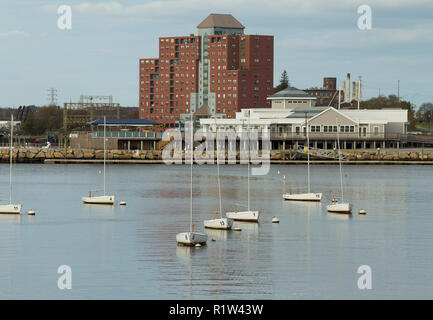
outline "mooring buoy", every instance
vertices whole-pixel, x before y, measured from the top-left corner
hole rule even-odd
[[[277,217],[273,217],[272,219],[272,223],[279,223],[279,219]]]

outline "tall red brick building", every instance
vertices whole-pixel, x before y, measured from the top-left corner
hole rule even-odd
[[[236,112],[244,108],[259,108],[270,107],[270,102],[265,99],[273,93],[273,36],[267,35],[244,35],[245,27],[230,14],[211,14],[197,26],[198,31],[196,35],[159,38],[159,58],[153,59],[139,59],[140,84],[139,89],[139,117],[162,123],[172,128],[182,115],[190,112],[190,108],[194,112],[203,105],[207,106],[212,114],[222,114],[229,118],[234,117]]]

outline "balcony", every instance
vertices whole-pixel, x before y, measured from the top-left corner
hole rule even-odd
[[[116,138],[120,139],[125,138],[130,139],[128,138],[135,139],[161,139],[162,137],[162,133],[160,132],[150,132],[128,131],[111,131],[105,133],[105,137],[108,138]],[[103,138],[104,136],[104,132],[92,132],[92,138]]]

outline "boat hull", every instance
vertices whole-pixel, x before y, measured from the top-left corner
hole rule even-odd
[[[190,246],[194,246],[198,244],[203,245],[205,245],[207,241],[208,236],[207,235],[203,233],[193,232],[184,232],[182,233],[178,233],[176,236],[176,240],[179,245]]]
[[[322,195],[322,193],[310,193],[294,194],[290,194],[286,193],[288,194],[283,194],[283,198],[286,200],[297,201],[317,201],[317,202],[321,201]]]
[[[328,212],[339,213],[343,213],[347,214],[351,213],[351,204],[349,203],[336,203],[327,206],[327,210]]]
[[[258,222],[259,216],[259,211],[240,211],[238,212],[228,212],[226,213],[226,217],[234,220],[235,221],[257,222]]]
[[[115,198],[112,194],[111,196],[102,196],[86,197],[82,197],[82,199],[83,203],[88,204],[100,204],[113,205],[115,200]]]
[[[228,217],[224,218],[219,218],[215,219],[207,220],[204,221],[204,227],[207,228],[214,229],[229,230],[232,228],[233,224],[233,219],[227,218]]]
[[[20,214],[22,206],[21,204],[9,204],[5,205],[0,205],[0,214]]]

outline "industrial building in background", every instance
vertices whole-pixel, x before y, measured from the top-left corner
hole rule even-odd
[[[350,77],[350,73],[347,73],[346,80],[342,81],[341,86],[337,89],[337,78],[333,77],[327,77],[323,78],[323,87],[313,87],[303,90],[312,96],[316,98],[316,106],[330,106],[335,108],[339,108],[339,102],[338,93],[340,93],[340,100],[341,108],[353,107],[353,103],[356,108],[362,97],[361,92],[361,76],[358,81],[354,81],[351,83]]]
[[[120,103],[113,103],[112,96],[92,96],[80,95],[80,102],[74,102],[64,103],[63,114],[63,129],[65,132],[85,126],[89,122],[100,118],[104,116],[111,118],[120,118]],[[104,100],[108,100],[108,102],[104,102]],[[94,102],[95,99],[98,102]]]
[[[271,107],[267,99],[273,92],[273,35],[244,35],[245,27],[230,14],[211,14],[198,25],[198,33],[187,36],[163,37],[159,38],[159,58],[139,59],[139,117],[164,124],[168,127],[174,127],[182,114],[197,111],[200,107],[207,106],[212,115],[219,114],[231,119],[243,108],[260,108]]]

